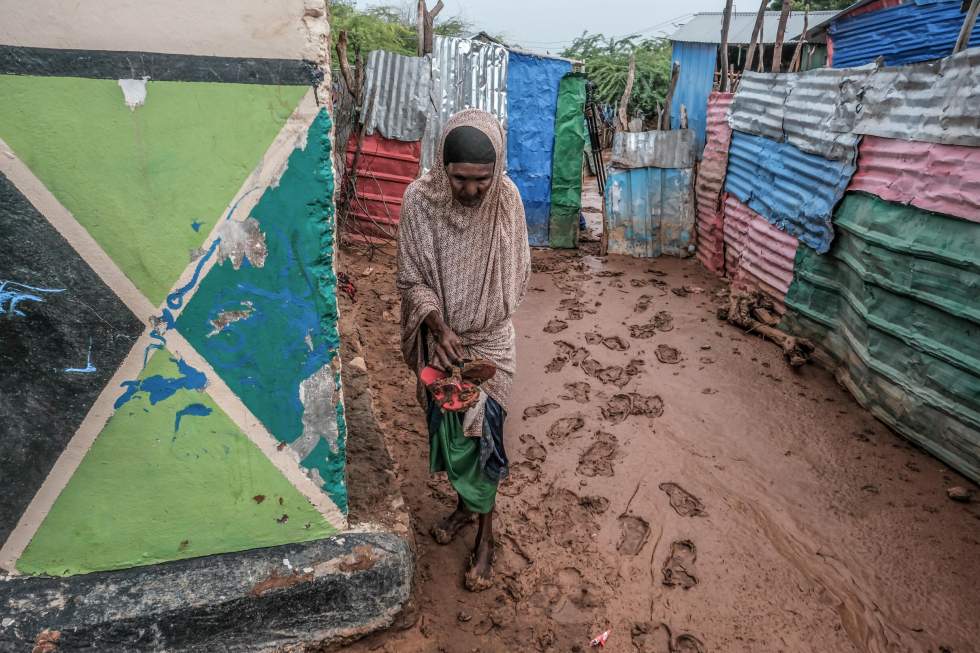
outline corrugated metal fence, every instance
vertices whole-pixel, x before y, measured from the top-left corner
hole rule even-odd
[[[705,143],[707,118],[707,101],[712,89],[717,56],[717,44],[712,44],[675,41],[672,44],[672,59],[680,64],[680,71],[671,106],[670,120],[672,128],[680,129],[680,107],[684,105],[688,118],[688,127],[695,132],[696,150],[700,155]]]

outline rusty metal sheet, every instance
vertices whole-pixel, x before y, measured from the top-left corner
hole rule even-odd
[[[696,161],[696,142],[695,131],[688,129],[676,129],[639,132],[616,132],[614,136],[611,161],[613,166],[626,169],[650,167],[665,168],[692,168]]]
[[[385,138],[405,141],[419,141],[424,133],[429,104],[431,81],[431,60],[426,57],[410,57],[386,51],[372,51],[368,55],[365,71],[364,96],[361,119],[367,134],[373,134],[378,130]]]
[[[728,160],[728,154],[732,131],[728,124],[727,115],[733,97],[732,93],[713,92],[708,99],[707,112],[707,140],[695,184],[695,191],[697,214],[697,255],[702,264],[708,269],[720,275],[724,272],[723,244],[722,237],[723,214],[721,209],[722,203],[722,193]]]
[[[732,278],[734,287],[744,290],[758,290],[772,298],[779,312],[784,313],[786,294],[793,280],[794,264],[799,242],[796,238],[774,227],[761,216],[731,195],[726,195],[724,205],[724,222],[726,249],[726,275]]]
[[[859,190],[874,194],[884,199],[973,221],[980,222],[980,148],[909,141],[866,136],[860,145],[857,171],[852,179],[848,190]]]
[[[361,154],[358,162],[355,195],[351,202],[348,214],[353,220],[348,221],[348,229],[361,235],[373,237],[396,238],[404,190],[419,175],[421,148],[420,141],[408,142],[385,138],[379,134],[365,136],[361,146]],[[357,146],[357,135],[353,134],[347,145],[347,164],[349,168],[353,160]]]
[[[694,232],[694,207],[692,181],[692,169],[665,169],[652,167],[627,170],[611,170],[607,180],[605,196],[609,228],[609,252],[642,257],[657,257],[663,254],[684,257],[691,255]]]
[[[490,112],[499,119],[506,135],[507,129],[507,84],[508,50],[497,44],[474,40],[435,36],[434,40],[431,67],[430,101],[422,143],[422,165],[424,169],[429,169],[435,160],[435,152],[443,127],[454,113],[467,108],[477,108]]]

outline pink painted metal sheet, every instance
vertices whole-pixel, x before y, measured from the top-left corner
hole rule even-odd
[[[859,147],[858,167],[848,189],[868,192],[889,201],[915,206],[919,208],[973,221],[980,222],[980,148],[865,136]]]
[[[744,290],[759,290],[773,299],[779,312],[785,312],[785,297],[793,279],[794,264],[799,240],[775,227],[732,195],[725,194],[724,219],[726,251],[726,272],[733,280],[733,287]]]
[[[734,93],[714,92],[709,96],[707,114],[707,139],[695,186],[698,237],[697,254],[700,261],[708,269],[717,274],[723,274],[725,263],[724,258],[722,192],[728,160],[728,153],[731,136],[731,129],[726,118]]]

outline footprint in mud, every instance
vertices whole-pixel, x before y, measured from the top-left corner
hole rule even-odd
[[[671,653],[704,653],[705,649],[703,643],[697,638],[692,635],[684,633],[678,636],[674,643]]]
[[[547,402],[534,405],[524,409],[523,414],[523,418],[525,419],[537,417],[545,414],[561,406],[558,403]]]
[[[601,343],[607,348],[614,351],[624,351],[629,350],[630,344],[618,336],[604,337]]]
[[[601,410],[604,419],[615,424],[621,423],[630,415],[653,417],[659,417],[663,415],[664,405],[662,399],[658,396],[649,396],[635,393],[617,394],[610,398]]]
[[[604,384],[610,384],[620,388],[624,387],[630,381],[630,376],[624,367],[618,366],[610,366],[596,370],[594,376]]]
[[[705,506],[699,498],[692,494],[676,483],[670,482],[660,483],[658,487],[668,495],[671,506],[679,516],[689,517],[706,516]]]
[[[644,279],[637,279],[635,278],[630,280],[631,286],[638,288],[647,286],[650,283]]]
[[[594,436],[594,441],[580,456],[576,472],[584,476],[591,477],[601,476],[608,477],[614,476],[613,462],[618,452],[618,441],[614,435],[601,431],[597,431]]]
[[[668,311],[660,311],[655,314],[651,321],[651,323],[655,325],[657,329],[664,332],[671,331],[673,328],[673,317]]]
[[[656,350],[656,357],[661,363],[668,364],[677,364],[681,359],[680,352],[675,348],[665,344],[659,344]]]
[[[580,365],[581,369],[587,374],[591,376],[596,376],[599,371],[603,369],[602,364],[590,357],[587,357]]]
[[[500,494],[510,497],[516,496],[522,492],[526,486],[536,484],[540,478],[541,474],[540,468],[536,462],[519,462],[510,466],[510,472],[507,478],[499,484],[498,490]]]
[[[632,404],[632,401],[628,394],[616,394],[608,400],[606,404],[601,410],[604,419],[615,424],[621,423],[629,416]]]
[[[649,295],[641,295],[634,306],[634,312],[639,313],[645,312],[649,307],[653,297]]]
[[[601,343],[604,337],[599,333],[594,332],[590,332],[585,334],[585,339],[587,344],[591,345],[595,345]]]
[[[630,325],[629,328],[630,337],[637,339],[648,339],[652,337],[657,333],[657,329],[655,325],[651,323],[646,324]]]
[[[562,331],[568,328],[568,323],[562,320],[556,318],[549,321],[543,330],[545,333],[554,334]]]
[[[672,635],[669,627],[663,623],[638,623],[633,625],[631,632],[632,643],[638,653],[672,653]]]
[[[578,366],[589,357],[589,351],[583,347],[577,347],[571,343],[561,340],[557,340],[553,342],[558,348],[558,357],[563,357],[570,361],[573,366]]]
[[[606,497],[595,495],[590,496],[584,496],[579,499],[579,505],[585,508],[590,512],[597,515],[602,514],[608,509],[610,501]]]
[[[547,455],[545,447],[540,444],[533,435],[526,433],[520,436],[521,442],[527,445],[524,454],[525,459],[536,462],[545,462]]]
[[[662,567],[663,585],[670,587],[680,587],[686,590],[696,585],[698,580],[695,574],[694,564],[697,558],[695,544],[689,540],[678,540],[671,544],[670,554]]]
[[[582,310],[576,309],[568,309],[566,319],[572,321],[582,320],[584,316]]]
[[[547,436],[550,441],[555,444],[563,442],[573,433],[578,431],[583,428],[585,423],[583,418],[579,416],[572,416],[559,419],[550,426],[547,432]]]
[[[567,298],[561,300],[558,306],[559,310],[584,310],[586,305],[576,298]]]
[[[645,361],[642,359],[632,359],[625,369],[627,376],[636,376],[641,372],[641,368],[645,366]]]
[[[620,527],[620,537],[616,550],[626,555],[635,556],[641,551],[649,536],[650,530],[649,524],[645,519],[632,515],[624,515],[619,516],[618,520]]]
[[[596,273],[595,276],[600,277],[608,278],[617,277],[621,277],[624,273],[620,271],[614,271],[604,270]]]
[[[589,396],[591,389],[590,383],[585,382],[564,383],[566,394],[560,395],[558,399],[569,400],[573,400],[579,403],[587,403],[591,400]]]

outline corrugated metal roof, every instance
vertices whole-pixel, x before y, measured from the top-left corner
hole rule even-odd
[[[783,324],[790,332],[810,338],[833,360],[837,378],[878,418],[970,478],[980,483],[980,336],[980,307],[976,300],[980,282],[980,229],[973,223],[888,202],[870,195],[849,192],[834,215],[839,236],[829,256],[817,256],[804,248],[797,257],[794,281],[785,300],[789,310]]]
[[[980,148],[906,141],[866,136],[860,145],[857,171],[853,177],[848,190],[859,190],[871,193],[890,201],[913,205],[920,208],[962,218],[980,223]]]
[[[674,42],[672,46],[672,60],[681,64],[680,73],[671,106],[670,123],[674,129],[680,128],[680,112],[682,105],[686,109],[689,128],[696,133],[696,150],[699,156],[704,146],[705,139],[707,100],[712,90],[717,54],[717,47],[709,44]]]
[[[672,41],[720,44],[723,19],[723,12],[697,13],[686,23],[667,38]],[[730,24],[728,41],[730,45],[747,45],[750,41],[758,12],[751,12],[733,12]],[[763,33],[763,43],[774,44],[781,11],[767,11],[764,18]],[[787,39],[792,35],[798,34],[803,31],[804,12],[794,11],[790,13],[785,32]],[[817,21],[822,22],[836,15],[838,11],[813,11],[809,13],[810,25]]]
[[[723,217],[721,205],[725,174],[728,162],[728,154],[732,131],[728,124],[727,115],[734,94],[729,93],[713,92],[709,98],[707,112],[707,140],[695,184],[695,192],[697,212],[697,255],[702,264],[708,269],[720,275],[724,273],[724,244],[722,238]]]
[[[745,290],[759,290],[772,298],[780,314],[785,311],[785,297],[793,279],[794,263],[799,243],[795,237],[779,230],[732,195],[728,194],[725,198],[724,211],[724,220],[726,275],[732,278],[733,287]]]
[[[961,0],[919,0],[913,2],[831,21],[828,31],[833,41],[834,53],[832,64],[834,68],[845,68],[863,65],[883,56],[885,65],[896,65],[926,61],[951,55],[966,14],[961,9]],[[980,22],[971,33],[970,45],[980,45]]]
[[[364,97],[361,118],[367,134],[374,134],[377,129],[386,138],[407,141],[421,140],[425,129],[426,115],[429,109],[431,63],[428,58],[406,56],[386,51],[373,51],[368,54],[365,70]]]
[[[454,113],[467,108],[477,108],[490,112],[499,118],[506,134],[507,128],[507,75],[508,51],[503,47],[494,43],[436,36],[433,45],[430,95],[431,99],[423,140],[422,165],[424,169],[430,168],[435,159],[435,150],[444,125]]]
[[[841,197],[855,170],[854,165],[805,153],[789,143],[781,143],[757,136],[734,131],[731,142],[725,189],[777,227],[796,237],[819,253],[826,253],[834,236],[831,222],[831,212]]]
[[[871,73],[871,69],[844,71],[823,68],[800,73],[782,74],[748,72],[743,75],[731,109],[731,126],[737,130],[791,143],[803,151],[831,159],[850,162],[855,160],[857,143],[860,136],[852,132],[861,98],[864,81]]]
[[[640,168],[629,170],[612,170],[607,180],[605,196],[609,230],[608,240],[609,252],[640,257],[657,257],[663,255],[688,256],[694,233],[694,208],[691,169]]]
[[[685,129],[638,132],[616,132],[613,141],[611,163],[618,168],[638,168],[647,167],[670,168],[692,168],[696,163],[695,144],[696,140],[694,131]]]

